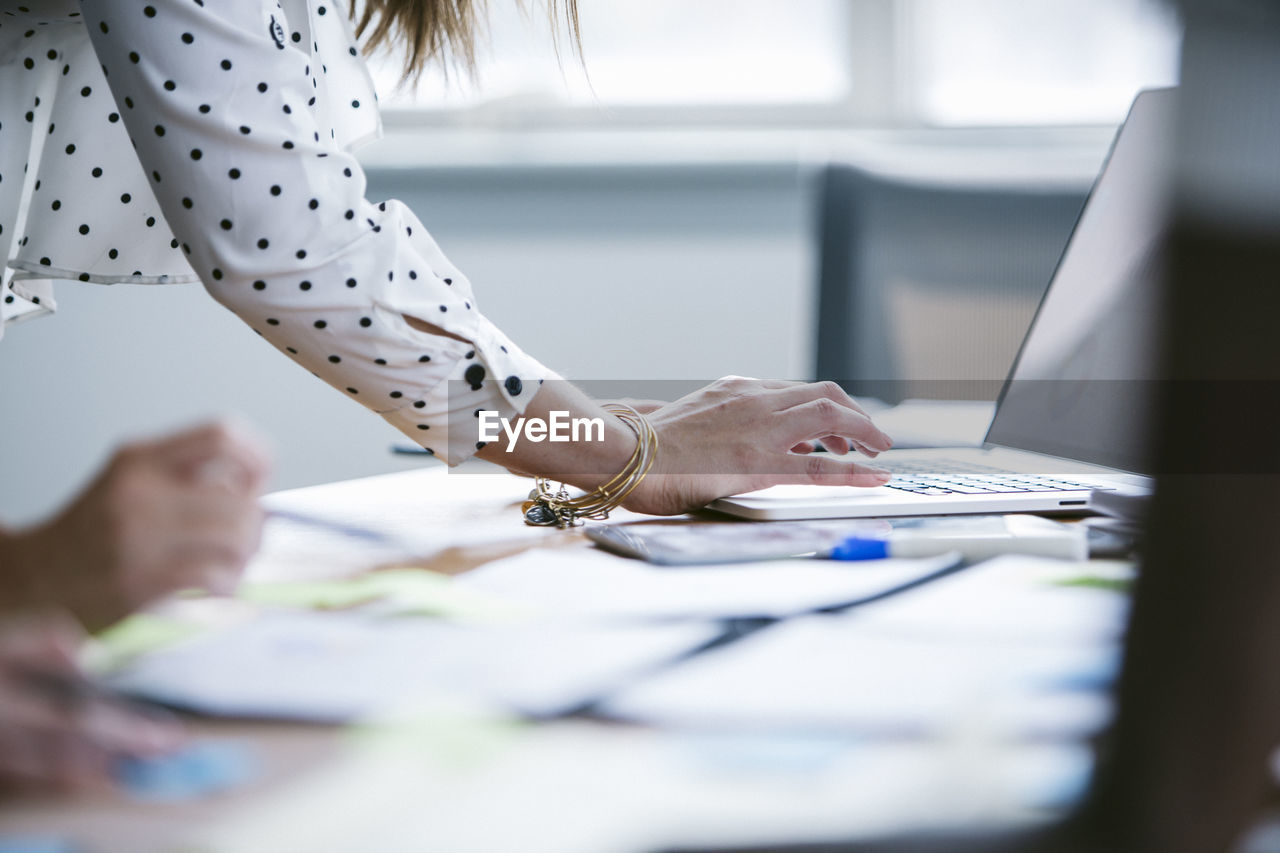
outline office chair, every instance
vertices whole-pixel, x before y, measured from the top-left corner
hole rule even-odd
[[[835,163],[820,172],[816,231],[819,243],[816,378],[838,380],[850,393],[895,402],[910,397],[994,400],[1071,233],[1087,195],[1085,188],[1003,187],[891,176]]]

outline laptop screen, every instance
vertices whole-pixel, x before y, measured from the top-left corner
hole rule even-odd
[[[1141,473],[1150,471],[1143,443],[1154,390],[1159,245],[1164,222],[1163,171],[1164,153],[1174,118],[1176,89],[1146,91],[1138,97],[1087,202],[1004,387],[986,442]]]

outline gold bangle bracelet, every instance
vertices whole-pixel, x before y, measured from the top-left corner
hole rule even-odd
[[[639,486],[652,467],[657,454],[658,439],[656,433],[646,419],[631,407],[619,404],[607,404],[602,408],[622,420],[637,437],[636,447],[626,465],[615,477],[591,492],[572,498],[563,483],[555,489],[546,478],[536,477],[536,485],[522,506],[525,523],[532,526],[555,526],[563,529],[582,525],[582,519],[603,520]]]

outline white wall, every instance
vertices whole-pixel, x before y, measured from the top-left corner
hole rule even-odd
[[[370,173],[370,198],[400,197],[418,213],[453,260],[470,274],[484,311],[535,356],[572,379],[713,378],[726,373],[804,378],[811,370],[812,255],[809,237],[810,198],[804,174],[793,166],[674,167],[560,167],[379,170]],[[389,471],[421,463],[387,452],[401,434],[285,359],[195,286],[103,286],[69,282],[58,285],[59,314],[9,328],[0,350],[0,523],[21,523],[41,517],[69,497],[119,440],[235,411],[259,426],[275,444],[277,489]]]

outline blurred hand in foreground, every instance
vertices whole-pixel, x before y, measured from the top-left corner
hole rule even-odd
[[[124,445],[83,493],[52,520],[27,530],[0,535],[0,610],[59,605],[71,611],[90,631],[103,627],[166,594],[191,587],[222,594],[234,590],[244,566],[259,544],[263,515],[257,499],[270,467],[260,441],[242,426],[219,422],[194,428],[167,438]]]
[[[164,753],[180,745],[183,735],[178,725],[166,717],[142,715],[119,701],[103,697],[80,673],[73,656],[82,636],[71,619],[58,614],[11,616],[0,620],[0,787],[11,789],[82,790],[108,787],[112,762],[124,757],[146,757]]]

